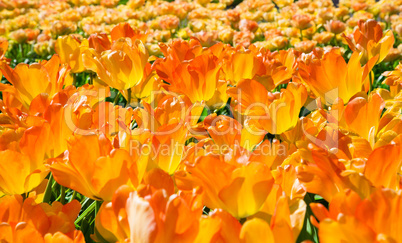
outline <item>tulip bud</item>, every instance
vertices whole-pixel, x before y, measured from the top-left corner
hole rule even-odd
[[[22,29],[17,29],[19,30],[14,31],[9,34],[9,37],[18,43],[21,44],[27,41],[28,40],[28,36],[26,32]]]
[[[335,34],[339,34],[343,32],[346,28],[346,24],[338,20],[330,20],[332,21],[328,21],[324,26],[326,30]]]
[[[292,25],[297,28],[303,30],[308,28],[312,26],[311,22],[312,20],[313,19],[309,16],[311,15],[303,14],[297,14],[292,17]]]

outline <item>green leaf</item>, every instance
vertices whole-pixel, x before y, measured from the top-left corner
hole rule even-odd
[[[310,220],[310,216],[313,216],[313,213],[309,205],[310,203],[314,202],[314,199],[311,199],[315,197],[313,194],[307,193],[304,198],[305,203],[306,201],[307,206],[303,227],[300,234],[299,235],[296,242],[301,242],[305,240],[310,240],[314,242],[319,242],[318,239],[318,230],[315,226],[311,224]]]
[[[202,112],[198,121],[198,123],[204,121],[205,117],[209,115],[210,112],[208,108],[206,107],[205,106]]]

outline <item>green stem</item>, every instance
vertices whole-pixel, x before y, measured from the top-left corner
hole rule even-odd
[[[50,201],[52,193],[52,185],[53,177],[51,173],[50,175],[47,186],[45,192],[43,200],[43,202],[48,203],[50,203]]]
[[[120,93],[119,91],[116,95],[116,96],[113,102],[115,106],[116,104],[117,106],[118,99],[119,101]]]
[[[373,87],[372,72],[373,71],[370,71],[369,76],[370,85],[369,90],[369,94],[372,90],[373,92],[374,87]]]
[[[300,29],[300,40],[303,41],[303,36],[302,29]]]
[[[72,74],[73,80],[73,81],[72,85],[76,87],[77,78],[78,74]]]
[[[336,33],[333,38],[334,42],[334,46],[338,46],[337,38],[336,37]]]
[[[100,208],[103,202],[104,201],[94,201],[96,202],[95,213],[95,217],[99,211]]]
[[[131,100],[131,88],[130,88],[128,89],[127,90],[128,93],[127,98],[128,96],[127,101],[126,107],[130,106]]]
[[[96,201],[93,201],[91,205],[80,215],[79,216],[76,220],[75,223],[76,226],[78,226],[78,223],[91,213],[95,208],[96,206]]]
[[[61,195],[60,202],[63,204],[65,204],[65,187],[63,186],[61,186]]]
[[[93,84],[94,74],[93,72],[90,72],[90,75],[89,73],[90,77],[89,84],[92,85]]]
[[[77,192],[74,190],[69,202],[72,202],[76,196]]]
[[[23,45],[21,42],[19,45],[21,56],[23,59],[25,55],[24,54],[24,50]]]

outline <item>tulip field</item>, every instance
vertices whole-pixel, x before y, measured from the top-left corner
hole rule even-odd
[[[91,242],[150,243],[313,243],[402,243],[402,0],[192,0],[0,0],[0,243],[78,243]]]

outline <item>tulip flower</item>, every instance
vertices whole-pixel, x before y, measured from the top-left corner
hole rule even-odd
[[[384,106],[384,102],[379,95],[375,93],[369,96],[368,100],[361,97],[357,97],[350,101],[348,105],[345,107],[345,111],[344,115],[347,126],[349,130],[354,132],[368,141],[373,148],[379,128],[380,119]]]
[[[242,157],[241,150],[236,149],[228,151],[225,156],[210,154],[198,157],[194,164],[187,163],[184,171],[180,171],[175,173],[176,183],[179,188],[186,186],[191,183],[195,186],[201,186],[204,191],[203,202],[207,207],[212,209],[219,208],[224,209],[237,218],[242,218],[250,216],[259,211],[270,191],[272,186],[272,178],[269,167],[262,162],[252,161],[248,161]]]
[[[324,25],[325,29],[330,32],[335,34],[336,35],[342,33],[346,28],[346,24],[338,20],[330,20],[332,21],[329,21],[325,24]]]
[[[377,148],[373,150],[365,165],[364,174],[367,179],[371,181],[374,186],[379,187],[383,187],[398,190],[401,188],[400,183],[400,168],[402,161],[402,148],[400,144],[389,144],[384,146]]]
[[[115,41],[112,45],[111,50],[107,50],[99,54],[93,51],[89,51],[84,54],[83,57],[84,66],[91,71],[96,72],[100,80],[108,85],[121,91],[130,89],[143,80],[144,76],[144,71],[148,58],[148,53],[143,43],[138,40],[132,42],[122,38]]]
[[[244,127],[236,120],[226,116],[217,116],[215,114],[207,116],[204,120],[204,126],[207,130],[209,135],[214,141],[218,146],[227,146],[232,148],[239,145],[251,151],[258,144],[264,139],[265,133],[262,129],[258,129],[258,124],[247,124],[246,122]]]
[[[108,35],[104,34],[106,33],[103,33],[99,34],[93,34],[88,37],[89,47],[93,49],[98,53],[102,53],[103,51],[110,50],[112,45],[109,39]]]
[[[6,52],[7,52],[9,44],[7,40],[0,40],[0,59],[3,59]]]
[[[32,198],[28,198],[23,201],[22,197],[18,194],[13,196],[6,196],[0,199],[0,216],[1,220],[0,235],[0,240],[8,242],[25,242],[29,241],[42,242],[54,242],[56,239],[61,240],[56,242],[84,242],[84,238],[81,231],[75,230],[74,220],[76,219],[80,210],[81,206],[79,202],[75,200],[65,205],[55,201],[52,205],[46,203],[36,204]]]
[[[0,64],[0,69],[6,78],[13,86],[5,84],[0,84],[0,89],[4,92],[8,92],[16,96],[24,106],[28,108],[32,100],[41,93],[46,93],[52,96],[63,88],[64,83],[69,83],[72,81],[68,79],[68,72],[66,67],[60,67],[60,59],[56,54],[48,61],[43,61],[40,63],[35,63],[30,65],[24,64],[18,64],[13,71],[11,67],[4,63]]]
[[[245,236],[240,232],[244,232],[241,225],[237,219],[227,212],[220,209],[216,209],[206,217],[207,216],[203,216],[200,220],[200,226],[199,231],[197,237],[194,242],[199,243],[227,242],[240,243],[240,236],[242,240],[246,240],[247,236]]]
[[[296,126],[301,108],[304,104],[307,98],[307,93],[306,89],[303,85],[294,83],[289,83],[287,88],[275,93],[268,92],[262,84],[254,80],[244,80],[235,87],[228,90],[228,94],[234,98],[237,102],[236,108],[238,112],[247,116],[250,116],[251,119],[259,122],[266,131],[273,134],[280,134]]]
[[[158,84],[159,86],[158,80],[159,80],[155,72],[151,68],[151,64],[147,63],[144,70],[144,74],[143,79],[134,86],[129,90],[123,90],[122,93],[127,100],[129,96],[138,100],[142,100],[144,99],[146,100],[152,98],[152,91],[158,91],[159,89]],[[132,93],[129,95],[128,91]],[[153,101],[148,101],[151,102]]]
[[[358,26],[353,33],[353,39],[345,36],[347,42],[349,46],[352,50],[360,53],[361,58],[360,62],[363,64],[368,63],[370,59],[378,55],[378,59],[376,63],[382,62],[387,55],[390,50],[393,46],[394,42],[394,36],[391,30],[389,30],[384,34],[380,25],[379,25],[375,20],[371,19],[366,21],[359,19]]]
[[[189,129],[190,129],[197,124],[205,106],[204,104],[198,102],[196,103],[192,103],[187,96],[182,95],[178,96],[173,93],[168,94],[160,93],[153,97],[154,99],[153,103],[157,103],[157,106],[153,108],[150,104],[143,102],[144,108],[136,108],[133,115],[139,128],[147,129],[155,133],[159,127],[163,125],[177,124],[175,128],[185,125]]]
[[[176,64],[174,69],[167,72],[160,65],[154,64],[157,72],[160,77],[170,84],[162,86],[169,91],[187,95],[193,103],[210,100],[213,97],[218,84],[218,80],[221,64],[219,64],[217,57],[212,54],[208,53],[198,56],[186,63]],[[170,70],[173,67],[169,67]]]
[[[187,139],[188,129],[187,131],[186,126],[178,124],[171,124],[159,127],[152,139],[152,156],[150,159],[162,169],[170,174],[174,173],[181,162],[185,152],[185,143]]]
[[[393,190],[385,189],[378,189],[367,198],[360,198],[354,191],[341,192],[334,198],[328,210],[322,205],[317,203],[310,204],[312,210],[319,221],[319,225],[314,219],[315,225],[320,228],[318,234],[321,242],[377,242],[382,240],[390,242],[398,242],[402,240],[398,229],[392,226],[400,224],[400,215],[401,195]]]
[[[342,56],[334,51],[332,51],[325,54],[321,60],[315,60],[308,64],[301,63],[301,69],[308,73],[308,78],[302,78],[309,86],[314,94],[318,97],[320,97],[324,104],[333,104],[337,98],[341,98],[344,102],[348,102],[353,96],[362,91],[367,78],[377,59],[377,57],[372,57],[367,64],[362,67],[360,65],[358,52],[354,52],[351,57],[348,64],[347,64]]]
[[[308,148],[309,150],[307,154],[311,153],[309,156],[303,155],[301,159],[309,161],[309,162],[297,165],[296,169],[297,177],[302,185],[304,186],[307,192],[314,193],[322,196],[326,201],[331,202],[335,195],[339,192],[342,192],[349,187],[361,195],[364,196],[371,192],[370,182],[360,174],[354,173],[346,173],[346,168],[344,163],[333,155],[316,147],[311,144]]]
[[[0,190],[7,194],[22,194],[28,192],[39,185],[50,171],[45,166],[45,160],[51,156],[51,148],[48,143],[50,139],[50,129],[49,124],[45,123],[37,126],[33,126],[23,130],[22,134],[14,138],[10,137],[2,136],[2,138],[7,140],[10,144],[9,148],[0,152],[2,154],[0,162],[2,169],[0,173]],[[12,145],[12,139],[14,139],[14,145]]]
[[[68,151],[64,152],[64,157],[53,159],[50,168],[54,178],[59,184],[77,191],[86,196],[96,200],[101,200],[110,201],[115,190],[122,185],[126,185],[137,186],[137,175],[136,177],[137,165],[132,160],[129,154],[126,150],[118,149],[113,149],[109,140],[102,135],[91,134],[93,135],[76,135],[68,140]]]
[[[297,67],[295,51],[291,50],[286,51],[282,50],[274,53],[260,51],[256,53],[261,59],[263,67],[262,65],[257,73],[258,76],[254,79],[263,84],[266,89],[269,90],[276,88],[280,84],[288,83],[292,77],[295,72]]]
[[[131,42],[135,42],[135,40],[141,40],[143,44],[144,43],[145,43],[147,39],[147,34],[144,34],[140,33],[140,31],[132,29],[130,25],[127,23],[120,23],[117,25],[112,29],[110,34],[112,42],[114,42],[121,38],[129,38],[133,41]]]
[[[303,30],[309,28],[311,25],[312,18],[308,15],[305,15],[297,14],[292,17],[292,25],[297,28],[301,30]]]
[[[250,243],[254,242],[261,241],[268,243],[274,243],[275,241],[274,236],[270,227],[268,223],[261,219],[255,218],[245,222],[241,229],[240,236],[240,237],[244,243]]]
[[[0,173],[0,190],[6,194],[12,195],[13,194],[22,194],[30,191],[39,185],[49,172],[49,171],[44,165],[38,166],[30,166],[30,160],[28,156],[12,150],[6,150],[0,152],[1,156],[0,161],[1,172]]]
[[[60,57],[61,63],[65,63],[69,65],[72,73],[79,73],[85,70],[82,59],[82,55],[89,47],[88,41],[84,40],[81,42],[70,35],[67,36],[59,37],[56,42],[55,47],[55,51]]]
[[[254,53],[250,51],[244,52],[237,51],[232,54],[230,59],[223,65],[222,69],[225,74],[225,80],[229,80],[231,84],[235,85],[243,79],[253,79],[261,65],[261,62]]]
[[[387,71],[383,73],[383,77],[384,76],[387,78],[382,82],[390,86],[391,96],[391,97],[395,97],[402,89],[402,65],[401,63],[392,71]]]
[[[197,235],[199,224],[198,220],[201,215],[201,206],[198,195],[185,194],[179,195],[167,195],[164,189],[157,190],[151,195],[145,198],[140,197],[137,193],[124,186],[118,189],[113,198],[112,202],[102,205],[96,220],[96,226],[99,233],[105,240],[112,241],[149,242],[192,242]],[[120,212],[125,213],[122,216]]]

